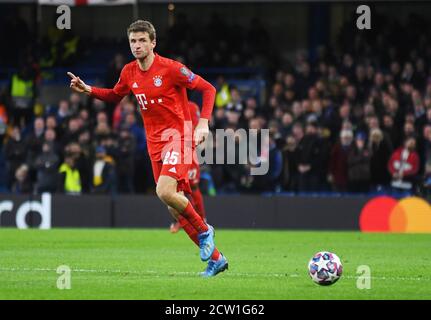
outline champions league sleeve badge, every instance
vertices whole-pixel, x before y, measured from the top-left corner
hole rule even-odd
[[[184,66],[180,68],[180,71],[186,78],[187,76],[188,82],[192,82],[196,76],[195,75],[194,73],[189,70],[185,67]]]

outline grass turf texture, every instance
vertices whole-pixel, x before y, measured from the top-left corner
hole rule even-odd
[[[144,229],[118,230],[89,229],[19,230],[2,228],[0,232],[0,299],[251,299],[255,300],[268,299],[431,299],[431,281],[430,256],[431,235],[383,234],[364,234],[353,232],[240,231],[217,230],[216,243],[229,260],[230,269],[214,278],[202,280],[197,274],[207,266],[199,258],[198,248],[193,245],[183,231],[172,236],[167,230]],[[312,255],[321,250],[333,251],[341,258],[344,268],[344,275],[336,284],[324,288],[313,283],[307,274],[307,264]],[[59,290],[56,286],[58,275],[55,270],[61,265],[68,265],[71,269],[71,290]],[[357,268],[361,265],[368,265],[371,269],[371,290],[357,290]]]

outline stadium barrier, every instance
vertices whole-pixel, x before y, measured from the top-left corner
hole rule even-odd
[[[387,196],[370,197],[362,196],[269,196],[234,195],[230,196],[205,197],[205,204],[209,222],[221,228],[314,230],[361,230],[365,232],[431,233],[431,208],[426,200],[415,197],[409,197],[398,200]],[[171,223],[171,218],[166,208],[157,197],[146,195],[120,195],[113,197],[101,195],[88,195],[74,196],[45,194],[37,196],[9,195],[2,194],[0,198],[0,226],[7,227],[48,229],[57,227],[120,228],[165,228]]]

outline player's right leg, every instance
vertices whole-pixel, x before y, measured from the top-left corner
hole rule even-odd
[[[166,205],[175,209],[174,214],[178,214],[177,218],[181,224],[181,220],[180,217],[184,218],[198,233],[201,260],[206,261],[210,259],[215,249],[214,236],[214,230],[212,226],[206,224],[200,216],[198,215],[188,199],[184,195],[177,192],[178,183],[176,179],[170,176],[163,174],[163,168],[162,173],[159,177],[157,183],[156,192],[161,201],[165,203]]]
[[[228,269],[228,262],[224,255],[220,253],[219,257],[216,259],[211,258],[211,259],[208,263],[207,267],[205,271],[201,273],[201,276],[206,278],[215,276],[220,273]]]

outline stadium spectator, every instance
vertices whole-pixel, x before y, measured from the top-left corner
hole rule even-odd
[[[77,195],[81,194],[82,188],[81,181],[81,177],[79,171],[76,167],[76,156],[66,151],[64,162],[60,165],[59,170],[59,177],[58,190],[63,193],[70,195]]]
[[[243,100],[239,91],[236,87],[232,87],[230,90],[230,94],[231,98],[229,102],[225,105],[226,110],[233,111],[237,112],[241,114],[242,113],[244,108],[244,104]]]
[[[14,124],[23,127],[30,123],[33,117],[33,110],[34,100],[36,96],[35,80],[33,75],[29,66],[22,64],[18,72],[13,74],[10,81],[10,92],[12,108],[13,120]]]
[[[37,171],[37,183],[36,185],[38,193],[48,192],[55,193],[57,189],[58,185],[58,173],[59,157],[55,152],[52,143],[48,142],[44,142],[42,146],[42,153],[36,158],[35,163],[35,168]]]
[[[43,143],[49,143],[51,147],[53,152],[59,156],[63,155],[62,154],[62,147],[57,138],[56,132],[52,129],[46,129],[44,135]]]
[[[223,108],[231,101],[231,97],[228,83],[226,82],[224,77],[220,75],[217,79],[217,82],[216,86],[217,92],[215,102],[215,106],[218,108]]]
[[[69,102],[66,100],[61,100],[59,103],[57,112],[56,116],[57,124],[62,127],[65,128],[67,124],[67,121],[71,115],[70,107],[69,106]]]
[[[388,170],[387,165],[392,153],[391,147],[384,139],[383,132],[379,129],[374,129],[370,131],[369,147],[371,154],[370,163],[371,185],[373,189],[381,189],[389,186],[391,178]]]
[[[133,113],[129,113],[131,114],[127,114],[125,121],[124,127],[127,128],[134,137],[136,142],[136,152],[140,154],[145,153],[146,147],[146,138],[143,129],[138,125],[135,114]]]
[[[33,189],[29,175],[29,169],[27,165],[26,164],[22,164],[16,169],[15,174],[15,179],[14,181],[11,189],[12,193],[19,194],[31,194],[33,190]]]
[[[370,152],[366,145],[366,137],[364,133],[361,132],[356,135],[355,140],[351,149],[348,155],[348,181],[349,191],[354,192],[358,192],[365,193],[369,191],[370,183]]]
[[[342,130],[340,134],[340,139],[333,147],[331,151],[330,159],[329,164],[329,170],[328,179],[332,186],[334,190],[339,192],[343,192],[347,191],[348,183],[348,157],[351,147],[353,140],[353,132],[350,130]]]
[[[96,157],[95,161],[93,165],[93,177],[92,192],[99,194],[112,194],[116,192],[116,180],[115,163],[113,158],[107,154],[106,148],[102,146],[98,146],[96,149]]]
[[[107,139],[110,135],[114,134],[113,133],[108,123],[106,122],[98,122],[96,125],[96,127],[94,129],[93,135],[96,142],[96,144],[99,144],[103,141],[101,140]]]
[[[135,149],[135,138],[128,129],[122,129],[119,133],[119,139],[118,144],[119,146],[117,162],[118,189],[119,193],[135,193],[134,183],[133,179],[135,174],[135,159],[134,155]]]
[[[22,138],[20,128],[17,126],[12,127],[10,136],[6,144],[4,149],[6,161],[7,175],[7,188],[11,191],[14,178],[15,180],[16,171],[26,160],[27,151],[27,147]]]
[[[76,115],[80,110],[84,108],[80,95],[76,93],[71,93],[69,97],[69,109],[71,113]]]
[[[128,114],[133,113],[134,113],[135,107],[132,102],[130,98],[127,96],[121,100],[119,104],[117,104],[113,113],[112,121],[112,125],[114,130],[118,131],[123,124],[125,123],[125,119]]]
[[[268,172],[264,175],[258,175],[254,176],[253,183],[253,190],[259,192],[274,192],[279,190],[281,181],[281,175],[283,167],[282,152],[277,148],[275,139],[273,134],[270,133],[266,141],[263,141],[263,145],[269,147],[261,149],[260,158],[260,162],[259,166],[268,167]],[[265,161],[268,164],[264,164]]]
[[[33,131],[29,134],[27,136],[24,143],[25,143],[27,150],[27,157],[26,161],[29,166],[29,174],[32,181],[34,182],[36,178],[36,173],[34,165],[37,156],[41,153],[42,149],[42,144],[44,140],[44,135],[45,125],[44,118],[39,117],[34,120],[34,124]]]
[[[321,183],[318,173],[320,164],[325,160],[322,157],[321,141],[318,137],[316,123],[311,122],[306,125],[306,131],[304,136],[300,141],[297,148],[298,174],[298,188],[300,192],[320,191]]]
[[[394,151],[390,159],[388,164],[388,168],[392,176],[391,186],[396,189],[400,190],[409,191],[413,191],[416,185],[418,177],[417,174],[419,170],[420,162],[419,156],[415,150],[416,146],[416,141],[414,137],[408,137],[405,141],[403,146]]]
[[[286,143],[282,150],[283,163],[282,176],[282,189],[289,191],[297,191],[298,181],[298,175],[297,152],[297,143],[295,138],[291,134],[285,138]]]
[[[90,114],[88,110],[86,109],[81,109],[79,112],[78,116],[78,120],[80,121],[81,132],[86,130],[90,130],[92,127],[92,119],[90,118]]]
[[[80,181],[81,191],[86,193],[91,191],[92,166],[92,162],[93,158],[89,156],[93,155],[91,148],[86,140],[85,133],[83,139],[81,136],[81,143],[75,142],[69,144],[65,147],[64,154],[72,157],[74,161],[73,163],[75,168],[77,169],[80,175]]]
[[[400,144],[401,138],[401,134],[398,129],[396,125],[394,117],[390,114],[385,114],[383,118],[383,124],[382,129],[393,145],[397,146]]]
[[[59,127],[57,123],[57,119],[55,115],[48,115],[45,120],[45,124],[46,130],[54,130],[56,134],[56,139],[57,137],[58,141],[61,141],[63,132],[61,129],[61,127]]]
[[[78,118],[79,117],[71,117],[68,121],[67,127],[63,135],[62,139],[62,143],[63,145],[67,145],[73,142],[77,142],[80,132],[80,122]]]

